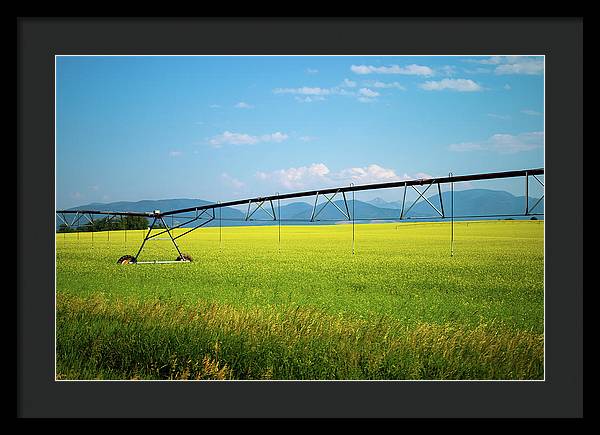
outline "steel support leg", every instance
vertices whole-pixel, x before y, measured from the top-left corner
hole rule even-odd
[[[173,243],[176,249],[179,254],[180,258],[183,259],[183,256],[169,229],[169,228],[164,220],[162,216],[161,215],[160,219]]]
[[[155,216],[154,219],[150,227],[149,228],[148,232],[143,240],[141,245],[137,253],[134,258],[136,262],[145,244],[148,239],[151,232],[156,222],[157,218]]]
[[[528,193],[529,189],[528,188],[528,180],[529,176],[527,171],[525,174],[525,215],[528,215],[529,213],[529,198]]]

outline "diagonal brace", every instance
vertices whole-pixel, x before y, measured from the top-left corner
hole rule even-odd
[[[177,236],[172,239],[175,240],[197,229],[201,227],[206,225],[215,219],[214,217],[200,224]]]
[[[160,216],[160,219],[167,232],[173,243],[176,249],[180,256],[180,258],[183,258],[183,256],[179,248],[168,227],[162,216]]]
[[[528,213],[530,212],[537,207],[537,205],[541,202],[544,197],[544,194],[542,194],[542,195],[531,208],[528,208]],[[543,182],[534,174],[531,175],[538,181],[538,183],[543,187],[545,187]]]
[[[66,228],[70,228],[70,226],[66,219],[65,218],[64,214],[61,213],[57,213],[57,215],[62,222],[68,227]]]
[[[205,209],[200,214],[193,218],[187,221],[172,227],[170,228],[172,229],[176,229],[193,222],[201,218],[207,210]],[[166,229],[147,238],[150,239],[166,233],[169,231]],[[205,222],[207,223],[211,221],[215,218],[214,213],[214,208],[211,208],[213,214],[212,217],[207,217],[208,221]]]
[[[250,207],[251,201],[249,201],[247,214],[245,220],[247,221],[260,209],[261,209],[266,213],[274,220],[276,220],[272,200],[270,200],[270,202],[273,213],[272,213],[267,209],[263,207],[263,204],[267,201],[265,200],[260,201],[262,202],[257,202],[256,208],[250,214]]]
[[[427,189],[422,193],[414,186],[412,186],[415,191],[419,194],[419,197],[415,202],[422,198],[441,216],[443,217],[443,213],[438,210],[429,200],[429,199],[424,196],[425,193]],[[428,188],[433,184],[433,180],[432,182]]]
[[[433,184],[435,180],[432,180],[427,187],[423,192],[421,192],[412,185],[411,186],[419,195],[419,196],[411,205],[406,211],[401,214],[401,219],[416,205],[420,198],[422,198],[430,204],[438,213],[438,214],[443,215],[439,211],[428,199],[424,197],[425,194]]]
[[[335,192],[329,197],[325,194],[322,195],[326,198],[326,201],[319,210],[319,211],[315,213],[313,211],[313,216],[311,217],[311,221],[315,221],[314,220],[324,209],[327,205],[327,204],[331,203],[347,220],[351,220],[349,212],[344,212],[338,205],[333,202],[333,200],[338,193],[339,193],[339,189]],[[343,195],[346,208],[348,211],[348,207],[346,199],[345,194]]]

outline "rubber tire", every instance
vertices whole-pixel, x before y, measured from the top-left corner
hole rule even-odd
[[[128,264],[135,264],[136,262],[136,258],[131,255],[125,255],[121,257],[118,259],[117,264],[121,265]]]
[[[192,261],[192,257],[190,255],[183,253],[175,259],[177,260],[175,261],[187,261],[191,262]]]

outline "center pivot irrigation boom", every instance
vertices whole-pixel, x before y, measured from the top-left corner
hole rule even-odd
[[[450,219],[452,223],[451,250],[452,256],[454,235],[453,226],[454,219],[465,218],[481,218],[509,216],[535,216],[544,214],[532,212],[545,196],[540,197],[533,206],[529,206],[529,181],[531,176],[544,188],[544,183],[536,176],[545,174],[543,168],[534,169],[455,176],[451,173],[446,177],[416,179],[401,181],[340,187],[276,195],[202,205],[194,207],[165,211],[156,210],[149,212],[87,210],[56,210],[57,217],[68,228],[79,227],[81,220],[85,218],[90,226],[98,216],[107,216],[108,221],[116,217],[138,216],[152,220],[140,247],[135,255],[125,255],[118,259],[118,264],[168,263],[192,261],[189,256],[182,253],[176,240],[215,220],[215,210],[235,206],[248,206],[244,219],[227,219],[241,221],[253,221],[254,214],[260,209],[269,216],[269,220],[277,221],[280,226],[281,221],[308,222],[315,222],[325,207],[331,204],[344,216],[344,220],[353,223],[353,254],[354,252],[354,222],[359,219],[354,216],[354,192],[395,188],[404,188],[401,210],[396,218],[372,218],[368,220],[399,220],[410,219],[407,214],[421,198],[436,212],[435,219]],[[471,215],[454,216],[454,183],[459,182],[524,177],[525,185],[525,200],[523,212],[515,214]],[[172,242],[179,256],[173,261],[137,261],[147,241],[165,234]],[[280,219],[279,206],[281,200],[306,197],[315,196],[310,219]],[[451,192],[450,216],[445,212],[441,189],[441,184],[450,184]],[[437,185],[440,205],[439,209],[424,195],[433,185]],[[410,206],[405,209],[407,188],[415,190],[419,197]],[[188,219],[180,224],[169,227],[165,220],[166,216]],[[175,236],[172,230],[194,223],[198,224]],[[338,196],[343,200],[344,207],[340,207],[332,201]],[[352,194],[352,207],[348,206],[347,192]],[[162,231],[151,234],[157,223]],[[325,201],[317,207],[319,196],[324,197]],[[66,215],[73,215],[71,222],[67,219]],[[219,210],[219,225],[221,225],[221,210]],[[277,212],[273,202],[277,202]],[[421,190],[416,186],[421,186]]]

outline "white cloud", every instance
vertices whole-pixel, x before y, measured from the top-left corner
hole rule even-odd
[[[309,142],[315,140],[316,140],[316,138],[311,136],[302,136],[298,139],[304,142]]]
[[[213,109],[220,108],[221,106],[216,104],[212,104],[208,107]]]
[[[433,75],[433,70],[426,66],[412,64],[405,67],[401,67],[397,65],[392,65],[388,67],[384,66],[380,67],[363,65],[352,65],[350,68],[352,72],[363,75],[366,74],[376,73],[381,74],[392,74],[415,75],[421,75],[428,76]]]
[[[544,61],[543,57],[517,56],[494,56],[489,58],[480,60],[471,60],[472,62],[482,64],[495,66],[494,70],[495,74],[501,75],[512,74],[516,74],[535,75],[542,74],[544,69]]]
[[[542,74],[544,69],[543,58],[519,58],[505,63],[496,67],[495,73],[500,75],[509,74],[518,74],[535,75]]]
[[[436,91],[448,89],[460,92],[467,92],[482,91],[483,89],[480,85],[473,81],[469,79],[446,79],[448,78],[437,81],[427,81],[420,85],[421,88],[428,91]]]
[[[450,76],[456,74],[456,66],[446,65],[442,67],[441,66],[440,71],[445,75]]]
[[[385,168],[376,164],[372,164],[365,167],[356,167],[344,169],[335,174],[333,178],[340,180],[345,180],[350,181],[356,184],[366,184],[393,181],[401,181],[403,178],[399,176],[391,169]]]
[[[368,88],[361,88],[358,93],[359,95],[363,97],[372,98],[380,96],[380,94],[379,93]]]
[[[398,83],[399,82],[394,82],[388,83],[379,81],[376,81],[372,82],[366,82],[367,85],[370,86],[377,88],[395,88],[401,90],[406,90],[406,88]]]
[[[307,103],[325,100],[325,96],[337,95],[346,96],[355,96],[356,92],[346,89],[357,85],[354,82],[347,79],[342,85],[329,88],[317,87],[309,87],[307,86],[295,88],[277,88],[273,90],[274,93],[279,94],[289,94],[294,95],[295,100],[303,103]]]
[[[414,177],[416,179],[429,179],[434,178],[434,176],[424,172],[417,172]]]
[[[328,167],[324,164],[323,163],[320,163],[316,164],[312,164],[309,168],[309,173],[312,174],[319,176],[323,176],[327,175],[330,171]]]
[[[345,88],[335,87],[333,88],[331,88],[331,93],[336,95],[347,96],[355,96],[356,94],[357,93],[353,90],[349,90]]]
[[[313,87],[303,86],[305,87],[291,88],[277,88],[273,90],[274,93],[279,94],[290,94],[295,95],[295,99],[300,102],[304,103],[308,103],[317,101],[321,101],[325,100],[325,96],[329,95],[333,93],[338,93],[338,88],[331,88]]]
[[[282,186],[288,189],[317,188],[332,186],[346,185],[350,183],[359,184],[368,184],[392,181],[400,181],[410,179],[409,175],[400,176],[396,174],[394,170],[374,164],[363,167],[354,167],[343,169],[337,172],[331,172],[329,168],[323,163],[314,163],[308,166],[276,170],[271,172],[257,172],[256,177],[261,180],[271,182]]]
[[[311,74],[317,74],[319,71],[317,69],[307,68],[306,71],[306,73]]]
[[[324,101],[325,99],[325,97],[316,95],[318,96],[304,96],[306,97],[297,96],[293,97],[296,98],[294,99],[300,102],[307,103],[318,101]]]
[[[357,74],[369,74],[373,72],[372,69],[376,67],[371,67],[364,65],[352,65],[350,68],[352,72],[356,73]]]
[[[542,146],[544,136],[543,132],[529,132],[516,135],[506,134],[496,134],[485,140],[480,142],[468,142],[449,145],[449,149],[456,152],[479,151],[493,151],[502,154],[512,154],[525,151],[533,150]]]
[[[501,115],[493,113],[488,113],[487,116],[493,118],[505,120],[510,119],[510,116],[508,115]]]
[[[208,142],[215,147],[220,147],[225,144],[236,145],[250,145],[262,142],[274,142],[278,143],[288,139],[288,135],[280,132],[276,132],[271,134],[267,134],[259,136],[255,136],[243,133],[237,133],[226,131],[221,134],[211,137]]]
[[[492,70],[488,68],[478,67],[477,67],[472,69],[470,67],[469,69],[465,68],[462,69],[464,73],[471,74],[485,74],[490,73],[493,71]]]
[[[274,142],[279,143],[284,141],[288,139],[288,135],[280,132],[270,134],[264,135],[263,134],[260,138],[261,141],[266,142]]]
[[[521,113],[531,116],[539,116],[542,114],[539,112],[534,110],[528,109],[523,109],[525,110],[521,110]]]
[[[358,90],[354,89],[358,86],[357,82],[346,78],[340,85],[328,88],[320,87],[308,87],[308,86],[293,88],[277,88],[272,91],[277,94],[289,94],[294,95],[295,100],[304,103],[308,103],[316,101],[324,101],[326,96],[344,96],[355,97],[360,102],[373,102],[375,98],[380,96],[380,93],[367,87],[363,87]],[[379,81],[374,81],[369,84],[363,83],[368,86],[372,85],[377,88],[381,89],[386,88],[394,88],[403,90],[406,89],[397,82],[387,83]]]
[[[328,88],[314,87],[308,87],[304,87],[296,88],[277,88],[273,90],[274,93],[279,94],[294,94],[315,96],[316,95],[321,96],[325,95],[329,95],[332,91]]]
[[[490,56],[492,57],[482,58],[470,59],[466,60],[467,62],[485,65],[498,65],[503,63],[514,62],[520,57],[518,56]]]
[[[169,156],[174,157],[179,157],[183,155],[183,152],[178,150],[173,150],[169,151]]]
[[[271,181],[290,189],[295,189],[302,188],[316,184],[329,182],[326,177],[330,172],[328,167],[322,163],[314,163],[310,165],[294,168],[282,169],[270,172],[257,172],[256,175],[260,180]]]
[[[500,57],[498,56],[495,56],[486,58],[481,59],[480,57],[468,59],[463,60],[466,62],[478,64],[489,65],[497,65],[499,62]]]
[[[502,87],[506,90],[510,90],[513,88],[509,85],[511,84],[506,84]]]
[[[361,88],[360,90],[359,88],[357,100],[362,103],[370,103],[376,101],[376,97],[380,96],[380,94],[379,93],[368,88]]]
[[[222,180],[230,185],[236,189],[240,189],[244,187],[245,185],[246,184],[224,172],[221,175]]]
[[[244,145],[249,144],[254,144],[258,142],[258,137],[246,134],[229,132],[228,130],[223,133],[215,136],[210,139],[209,143],[214,146],[220,146],[224,144]]]
[[[375,98],[370,98],[361,96],[357,98],[358,101],[362,103],[371,103],[377,101]]]
[[[234,106],[237,108],[246,109],[250,109],[255,107],[247,103],[243,102],[239,102]]]

